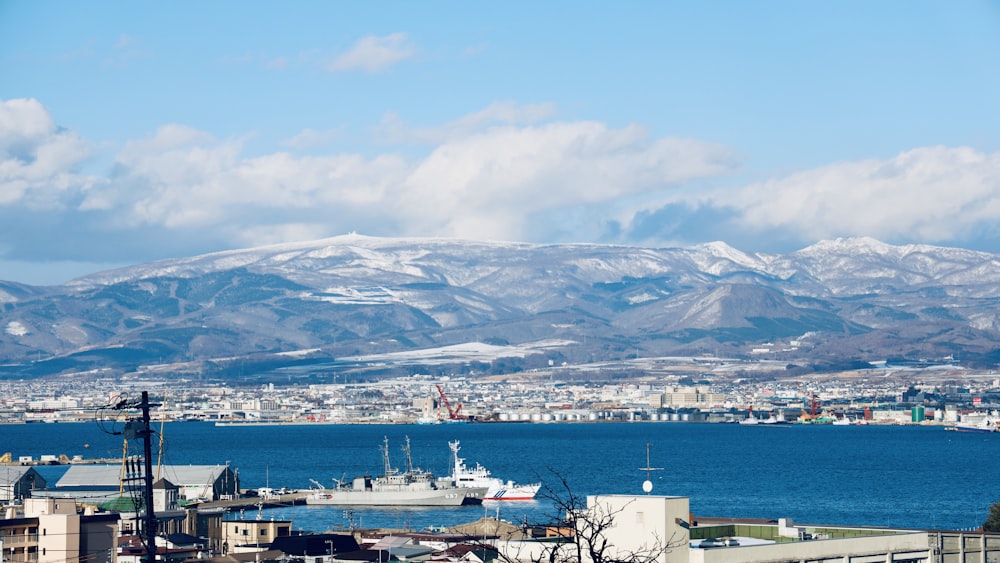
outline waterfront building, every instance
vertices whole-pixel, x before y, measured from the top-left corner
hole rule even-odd
[[[161,475],[176,487],[177,498],[184,501],[207,500],[216,500],[235,497],[239,490],[238,475],[227,465],[165,465],[160,468]],[[122,495],[122,467],[118,465],[94,465],[71,465],[57,482],[52,490],[34,492],[36,496],[61,497],[73,498],[83,502],[99,504],[116,499]]]
[[[33,491],[46,488],[48,482],[32,467],[8,465],[0,468],[0,502],[7,503],[17,500],[31,497]]]
[[[696,387],[666,387],[662,393],[653,393],[647,397],[649,406],[655,409],[664,408],[700,408],[709,409],[726,403],[727,395]]]

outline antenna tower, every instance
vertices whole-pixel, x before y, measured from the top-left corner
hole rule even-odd
[[[648,495],[652,491],[653,485],[651,479],[651,471],[662,470],[665,468],[659,467],[652,467],[650,461],[650,455],[651,443],[647,442],[646,445],[646,452],[647,462],[645,467],[639,468],[641,470],[646,471],[646,479],[642,485],[643,491]]]

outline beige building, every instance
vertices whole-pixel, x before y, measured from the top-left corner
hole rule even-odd
[[[0,521],[0,546],[2,550],[4,563],[64,563],[68,561],[85,561],[96,563],[115,563],[118,514],[78,514],[75,502],[70,499],[26,499],[21,514],[8,511]]]
[[[721,393],[712,393],[697,387],[666,387],[662,393],[655,393],[648,396],[650,407],[655,408],[709,408],[724,405],[727,399],[726,395]]]
[[[278,537],[291,535],[292,521],[268,520],[227,520],[221,522],[222,546],[224,554],[235,553],[243,553],[261,550],[264,546],[268,545]]]

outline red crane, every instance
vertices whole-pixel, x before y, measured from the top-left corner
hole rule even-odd
[[[438,391],[442,401],[448,412],[450,420],[468,420],[468,416],[461,414],[462,406],[460,402],[457,407],[453,410],[448,399],[440,385],[436,385]]]

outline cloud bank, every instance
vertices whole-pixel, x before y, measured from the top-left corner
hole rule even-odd
[[[890,158],[838,163],[735,187],[722,187],[739,168],[732,148],[695,139],[654,136],[638,125],[616,128],[600,122],[557,120],[554,106],[499,103],[431,129],[410,129],[397,116],[388,116],[373,129],[383,139],[423,148],[370,155],[345,153],[300,155],[282,151],[249,156],[241,139],[222,139],[185,125],[169,124],[117,148],[108,173],[95,176],[79,172],[96,145],[60,127],[39,100],[19,99],[0,102],[0,259],[26,261],[67,260],[132,263],[223,249],[330,236],[351,231],[383,236],[450,236],[476,239],[681,244],[721,240],[753,252],[781,242],[797,248],[827,237],[863,235],[890,241],[958,245],[974,237],[998,238],[994,226],[1000,218],[1000,155],[963,147],[918,147]],[[284,145],[291,148],[320,145],[334,133],[306,130]]]

